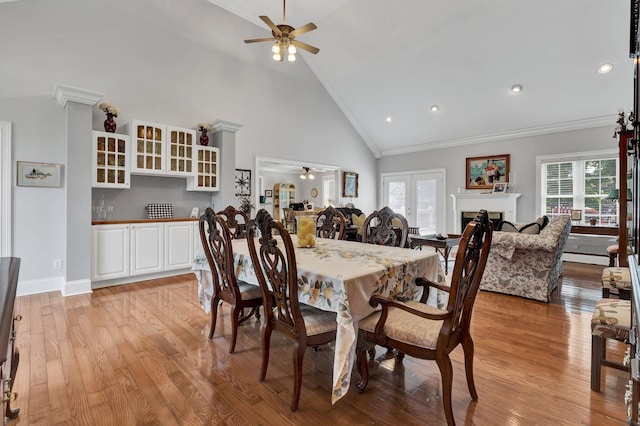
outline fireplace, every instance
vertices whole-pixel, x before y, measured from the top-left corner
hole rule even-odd
[[[461,212],[461,229],[464,230],[467,224],[473,221],[478,212],[476,211],[471,211],[467,212]],[[494,230],[499,223],[503,221],[504,212],[492,211],[494,212],[488,212],[489,219],[493,224]]]
[[[517,222],[517,201],[521,194],[519,193],[490,193],[488,194],[476,192],[466,192],[462,193],[450,194],[453,200],[454,233],[461,235],[463,222],[462,213],[473,213],[472,219],[479,210],[483,209],[493,213],[502,213],[501,219],[495,218],[497,220],[505,220],[513,223]]]

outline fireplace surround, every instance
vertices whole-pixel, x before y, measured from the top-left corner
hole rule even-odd
[[[450,194],[453,199],[453,208],[455,221],[454,226],[454,232],[459,235],[462,230],[462,212],[477,212],[482,209],[495,213],[502,213],[501,220],[512,222],[517,222],[517,200],[523,194],[519,193],[487,193],[468,192],[464,193]]]

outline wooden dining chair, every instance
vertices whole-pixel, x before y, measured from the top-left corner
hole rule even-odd
[[[346,228],[347,224],[344,216],[332,206],[328,206],[325,210],[320,211],[316,216],[316,237],[335,239],[344,240],[346,235]]]
[[[262,363],[259,380],[263,382],[266,376],[269,359],[270,340],[273,330],[277,330],[294,342],[293,351],[294,387],[291,405],[292,412],[297,409],[300,397],[303,361],[307,346],[317,347],[335,340],[336,332],[336,313],[324,311],[305,305],[300,305],[298,298],[298,278],[295,252],[291,238],[280,222],[274,221],[266,210],[261,209],[249,227],[248,236],[248,244],[252,263],[261,288],[264,302],[265,319],[262,325]],[[259,247],[255,244],[256,229],[260,232]],[[274,239],[274,230],[280,235],[281,239]]]
[[[406,218],[402,215],[394,212],[386,205],[382,210],[375,211],[366,218],[363,225],[362,234],[362,242],[381,245],[399,247],[407,247],[409,228]]]
[[[291,233],[295,233],[296,231],[296,220],[294,212],[295,211],[291,208],[282,208],[284,217],[283,218],[284,227],[287,231]]]
[[[237,337],[238,326],[255,314],[256,318],[260,319],[259,307],[263,304],[262,292],[259,287],[236,279],[233,256],[232,237],[224,219],[220,216],[216,215],[211,208],[207,208],[199,221],[200,235],[206,257],[210,266],[214,290],[211,301],[211,323],[209,335],[209,340],[213,337],[216,325],[218,307],[221,301],[231,304],[232,334],[232,339],[229,352],[234,353]],[[250,311],[245,314],[246,308]]]
[[[478,399],[473,376],[473,367],[474,345],[470,333],[470,324],[473,307],[488,255],[492,238],[492,225],[485,210],[481,210],[465,228],[460,241],[450,287],[432,282],[424,278],[416,278],[416,284],[424,287],[421,300],[404,302],[375,295],[370,299],[370,304],[374,307],[381,305],[382,309],[359,322],[360,336],[357,352],[357,366],[362,379],[356,386],[359,392],[363,392],[368,384],[368,369],[367,352],[376,344],[394,348],[402,354],[424,359],[435,360],[441,373],[443,401],[447,423],[451,425],[455,424],[453,414],[451,397],[452,393],[453,371],[449,355],[458,345],[462,345],[465,361],[465,368],[468,387],[473,401]],[[446,309],[442,310],[426,304],[430,287],[450,293]],[[397,362],[402,362],[403,355],[396,357]]]
[[[225,209],[215,213],[223,218],[230,232],[232,239],[237,239],[246,238],[247,227],[249,222],[249,217],[244,211],[236,209],[233,205],[228,205]]]

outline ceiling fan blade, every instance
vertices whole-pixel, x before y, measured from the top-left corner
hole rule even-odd
[[[260,42],[273,41],[276,39],[272,38],[261,38],[259,39],[252,39],[244,40],[245,43],[253,43]]]
[[[290,32],[290,36],[296,37],[300,35],[311,31],[317,29],[317,27],[314,23],[310,22],[305,25],[294,30],[294,31]]]
[[[260,19],[268,25],[271,30],[272,30],[276,37],[279,37],[282,33],[280,29],[271,21],[269,17],[265,16],[259,16]]]
[[[317,54],[318,53],[320,49],[300,41],[296,40],[292,40],[291,43],[295,46],[299,48],[307,51],[313,54]]]

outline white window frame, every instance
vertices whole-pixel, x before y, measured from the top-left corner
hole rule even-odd
[[[617,149],[609,149],[605,150],[590,151],[536,156],[536,190],[535,209],[542,215],[547,214],[543,209],[543,204],[542,200],[544,193],[543,187],[544,181],[544,176],[542,173],[542,165],[547,163],[568,162],[612,158],[616,158],[616,182],[619,178],[619,162]],[[584,184],[580,178],[578,188],[574,188],[574,193],[578,191],[584,194]],[[574,199],[579,197],[573,196]]]

